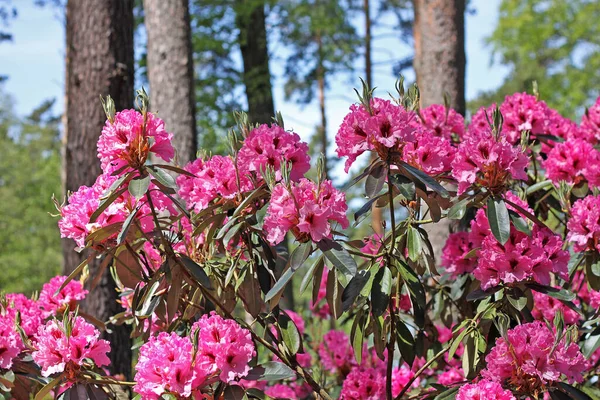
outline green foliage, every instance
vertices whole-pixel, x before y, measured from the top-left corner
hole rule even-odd
[[[579,116],[585,111],[582,105],[589,104],[597,97],[600,84],[600,76],[596,73],[600,67],[600,26],[596,23],[600,17],[600,2],[587,0],[503,0],[501,4],[499,22],[494,32],[488,39],[497,60],[501,63],[510,66],[511,71],[499,89],[484,93],[470,103],[469,108],[473,111],[483,105],[502,101],[505,95],[520,91],[531,91],[533,81],[538,81],[541,98],[565,116],[572,118]]]
[[[51,196],[60,194],[60,146],[58,120],[52,113],[53,101],[46,101],[21,122],[13,116],[8,104],[0,104],[0,146],[2,153],[0,160],[0,227],[2,234],[0,245],[0,289],[9,292],[30,292],[41,289],[42,284],[58,273],[61,265],[61,245],[56,220],[48,213],[55,212]]]

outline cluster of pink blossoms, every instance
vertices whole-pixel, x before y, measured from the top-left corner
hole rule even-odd
[[[546,173],[546,177],[551,180],[556,186],[560,181],[564,181],[576,185],[586,180],[591,186],[600,186],[600,152],[595,149],[590,143],[582,139],[572,139],[562,143],[557,143],[552,150],[548,153],[548,157],[543,164]]]
[[[23,344],[21,339],[15,328],[14,318],[7,315],[0,315],[0,369],[9,369],[13,365],[13,361],[20,353],[23,348]]]
[[[42,376],[47,377],[53,374],[67,372],[67,378],[74,378],[80,367],[86,363],[86,359],[92,360],[96,366],[104,366],[109,364],[110,360],[106,354],[110,351],[110,345],[108,341],[99,339],[100,333],[94,326],[88,323],[81,317],[77,316],[69,321],[70,329],[69,334],[64,321],[50,320],[45,325],[40,327],[35,337],[35,350],[32,354],[33,359],[42,369]]]
[[[214,313],[204,316],[192,326],[191,335],[198,333],[197,350],[193,345],[190,337],[181,337],[174,333],[161,332],[158,336],[153,337],[140,348],[140,354],[135,378],[137,383],[133,389],[145,399],[160,399],[162,394],[169,393],[187,397],[200,394],[203,387],[217,380],[230,383],[247,375],[250,369],[249,362],[257,355],[249,332],[241,328],[234,320],[226,320]]]
[[[401,106],[379,98],[373,98],[368,111],[363,105],[355,104],[350,107],[350,113],[346,115],[336,136],[337,151],[338,157],[348,157],[345,164],[346,173],[359,155],[367,151],[374,151],[384,160],[391,158],[395,161],[404,161],[432,175],[438,174],[449,171],[455,150],[451,145],[450,136],[453,131],[461,132],[457,125],[458,118],[453,114],[450,120],[445,119],[445,111],[442,116],[438,107],[426,110],[421,124],[415,113],[407,111]]]
[[[503,128],[503,132],[506,136],[508,141],[513,144],[519,143],[522,131],[530,131],[532,135],[549,133],[547,129],[547,125],[550,120],[550,110],[544,101],[539,101],[535,96],[524,93],[517,93],[506,96],[504,102],[499,107],[504,119]]]
[[[588,108],[582,119],[580,127],[580,131],[582,136],[587,139],[590,143],[595,144],[600,142],[600,97],[598,97],[595,102],[595,104]]]
[[[502,338],[497,339],[494,347],[486,357],[487,367],[481,373],[484,378],[499,383],[507,383],[529,394],[541,391],[542,387],[547,384],[565,379],[570,383],[579,382],[583,379],[583,374],[588,367],[588,363],[576,343],[567,343],[566,338],[562,338],[555,347],[556,335],[545,323],[538,321],[530,323],[519,325],[507,332],[508,343]]]
[[[62,313],[67,309],[73,311],[79,301],[83,300],[86,296],[88,291],[84,289],[82,283],[76,280],[70,280],[61,291],[57,293],[58,290],[63,284],[67,280],[67,276],[56,276],[46,283],[43,286],[39,296],[38,305],[44,312],[44,316],[55,315]]]
[[[448,272],[454,277],[462,273],[472,272],[481,283],[481,287],[485,290],[502,283],[509,284],[530,280],[546,285],[550,284],[551,278],[549,274],[553,273],[564,279],[568,278],[568,270],[569,252],[563,249],[563,240],[547,228],[534,225],[530,235],[520,232],[511,224],[509,240],[501,246],[491,232],[486,214],[484,209],[480,209],[471,223],[471,231],[467,233],[460,233],[451,235],[443,251],[443,262]],[[505,193],[506,199],[529,211],[527,204],[510,192]],[[471,249],[479,249],[475,258],[464,258]],[[519,213],[510,206],[510,210]]]
[[[522,180],[527,180],[526,170],[528,163],[528,159],[521,149],[510,144],[503,135],[496,139],[492,136],[488,128],[487,134],[479,137],[469,137],[459,145],[456,155],[452,164],[452,174],[458,183],[458,194],[462,194],[474,185],[484,187],[493,193],[503,192],[509,179]]]
[[[456,400],[484,400],[482,399],[491,400],[516,400],[512,392],[503,388],[499,383],[487,380],[484,379],[472,384],[468,384],[461,386],[456,396]]]
[[[324,181],[319,185],[303,177],[299,182],[291,184],[290,190],[283,182],[278,184],[272,189],[271,198],[264,222],[264,229],[267,234],[267,238],[270,243],[275,245],[281,242],[288,231],[292,232],[298,241],[303,242],[310,240],[318,242],[324,238],[331,237],[332,223],[337,222],[344,229],[348,227],[349,223],[346,216],[347,206],[344,193],[336,189],[330,180]]]
[[[449,140],[458,139],[462,138],[465,133],[465,126],[464,117],[453,109],[438,104],[434,104],[420,110],[421,124],[435,133],[435,136],[442,137]]]
[[[552,297],[545,294],[533,291],[534,307],[531,311],[534,318],[541,320],[543,319],[552,322],[559,311],[562,312],[564,320],[566,324],[576,324],[580,319],[580,315],[575,311],[566,306],[564,303]]]
[[[238,164],[243,173],[254,173],[260,176],[261,171],[265,170],[267,166],[273,167],[277,174],[277,179],[281,179],[280,172],[282,162],[291,163],[290,178],[295,181],[299,181],[310,168],[310,161],[308,145],[300,140],[299,135],[293,132],[288,132],[278,125],[274,125],[270,126],[263,124],[251,130],[244,142],[238,154]]]
[[[166,162],[170,162],[174,156],[174,149],[171,143],[173,135],[164,130],[164,121],[150,113],[146,113],[146,121],[141,112],[131,109],[115,113],[113,121],[107,120],[98,142],[98,156],[101,162],[102,171],[107,174],[111,174],[116,171],[122,171],[126,168],[136,169],[142,167],[152,152]]]
[[[600,196],[594,196],[590,195],[582,199],[576,201],[571,208],[571,217],[567,223],[568,234],[566,239],[574,244],[574,251],[581,252],[588,250],[595,250],[600,251]]]

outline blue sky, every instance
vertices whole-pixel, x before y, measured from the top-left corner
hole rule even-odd
[[[57,98],[56,112],[63,110],[64,59],[64,22],[54,9],[34,7],[33,1],[24,1],[19,4],[19,15],[10,25],[10,29],[14,36],[14,42],[0,44],[0,75],[4,74],[10,76],[3,88],[14,98],[14,108],[19,115],[26,115],[44,100],[50,98]],[[491,50],[483,41],[492,31],[496,24],[500,0],[473,0],[470,7],[476,10],[475,15],[467,14],[466,21],[467,76],[467,99],[473,98],[479,91],[492,89],[500,85],[507,72],[505,67],[490,64]],[[273,63],[275,100],[277,109],[282,111],[287,126],[292,127],[305,138],[312,133],[319,120],[316,104],[303,107],[284,101],[281,75],[282,67],[280,63]],[[352,86],[358,86],[361,73],[357,72],[355,77],[340,77],[331,82],[327,100],[328,128],[329,134],[333,137],[354,97]],[[374,63],[390,59],[390,52],[395,59],[400,59],[410,54],[411,49],[393,37],[375,42],[373,46],[386,51],[374,51]],[[383,97],[388,92],[393,90],[395,78],[391,74],[391,68],[388,64],[375,68],[374,85],[381,89],[377,93]]]

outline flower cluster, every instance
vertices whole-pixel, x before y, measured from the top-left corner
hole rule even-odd
[[[106,354],[110,351],[110,345],[108,341],[99,339],[100,332],[78,315],[73,318],[70,317],[63,321],[51,320],[44,325],[40,327],[35,337],[35,345],[36,349],[32,354],[33,359],[42,369],[42,375],[46,377],[58,373],[67,372],[67,380],[75,378],[80,368],[89,360],[93,361],[96,366],[104,366],[109,364],[110,360]]]
[[[504,118],[503,128],[503,132],[509,142],[513,144],[518,144],[521,138],[522,132],[529,131],[532,135],[541,134],[548,134],[547,125],[550,120],[550,110],[545,102],[538,100],[535,96],[524,93],[514,93],[516,94],[506,96],[505,101],[501,104],[500,109]]]
[[[250,172],[260,175],[268,166],[272,167],[278,174],[277,179],[281,178],[280,174],[281,164],[283,162],[291,164],[290,173],[290,178],[295,181],[299,181],[310,168],[310,158],[308,154],[308,145],[300,140],[300,137],[295,133],[286,131],[281,127],[277,125],[270,126],[263,124],[251,130],[245,139],[243,144],[238,154],[238,164],[243,174]]]
[[[137,367],[135,391],[145,399],[160,399],[162,394],[170,393],[186,397],[199,394],[204,386],[219,379],[227,384],[247,375],[250,368],[249,363],[256,354],[249,332],[241,328],[234,320],[226,320],[215,314],[205,315],[193,325],[191,333],[189,337],[182,337],[174,333],[162,332],[153,337],[141,347]],[[199,337],[194,345],[190,337]]]
[[[553,321],[558,312],[562,312],[566,324],[576,324],[580,319],[580,315],[575,311],[566,306],[564,303],[552,297],[545,294],[533,291],[534,305],[532,312],[533,317],[540,320],[545,319],[548,321]]]
[[[586,112],[582,118],[582,121],[580,127],[581,134],[590,142],[594,145],[600,141],[600,97],[598,97],[593,105],[586,110]]]
[[[479,187],[483,187],[494,193],[503,192],[509,179],[522,180],[527,180],[526,168],[528,164],[528,159],[520,148],[513,146],[502,136],[496,139],[489,134],[479,138],[470,137],[461,143],[452,164],[452,173],[458,184],[458,193],[462,194],[474,185]]]
[[[349,224],[346,214],[347,208],[345,194],[334,187],[331,181],[323,181],[319,186],[310,180],[304,178],[288,187],[283,183],[275,185],[271,193],[271,199],[264,222],[264,228],[269,242],[275,245],[281,242],[288,231],[292,232],[298,241],[303,242],[311,240],[318,242],[323,239],[331,236],[332,228],[332,223],[337,222],[344,230]]]
[[[596,250],[600,251],[600,196],[591,196],[591,195],[576,201],[571,208],[571,217],[567,223],[568,234],[567,235],[567,240],[573,243],[575,251],[580,252],[588,250]]]
[[[461,386],[456,396],[456,400],[480,400],[484,399],[489,400],[516,400],[512,392],[503,388],[499,383],[492,381],[483,379],[475,383]]]
[[[125,110],[116,113],[113,120],[107,120],[98,142],[98,156],[101,162],[102,171],[107,174],[111,174],[116,171],[122,171],[126,168],[137,169],[143,166],[151,152],[168,163],[174,156],[174,149],[171,143],[173,135],[165,131],[163,120],[150,113],[143,114],[135,110]]]
[[[9,369],[13,365],[13,361],[20,353],[23,347],[22,341],[15,328],[14,319],[6,315],[0,315],[0,369]]]
[[[442,252],[441,260],[441,264],[445,267],[445,271],[455,278],[459,275],[466,273],[470,273],[476,268],[477,261],[474,257],[466,258],[467,255],[475,248],[468,232],[456,232],[449,235]]]
[[[557,343],[556,334],[543,322],[537,321],[530,323],[519,325],[507,332],[508,343],[504,338],[498,338],[493,349],[486,357],[487,368],[481,372],[483,377],[494,382],[509,384],[526,393],[532,394],[541,391],[544,385],[564,379],[571,383],[581,381],[583,372],[588,368],[587,362],[576,343],[568,343],[564,337]]]
[[[45,316],[54,315],[62,313],[67,309],[73,311],[79,301],[83,300],[86,296],[88,291],[84,289],[82,283],[76,280],[69,281],[62,290],[58,291],[67,279],[67,276],[56,276],[47,283],[43,285],[39,298],[38,305],[44,311]]]
[[[587,181],[592,186],[600,186],[600,153],[589,143],[581,139],[572,139],[562,143],[557,143],[552,150],[548,153],[548,157],[542,165],[546,171],[546,177],[551,180],[556,186],[561,181],[565,181],[571,184],[577,185],[583,181]]]
[[[420,110],[421,124],[433,132],[435,136],[442,137],[449,140],[456,140],[462,138],[465,133],[465,126],[464,117],[453,109],[438,104],[434,104]]]

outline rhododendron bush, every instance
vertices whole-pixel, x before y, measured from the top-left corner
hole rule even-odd
[[[90,255],[70,276],[55,277],[36,295],[2,294],[0,308],[0,390],[5,398],[121,398],[129,393],[139,399],[546,399],[597,399],[600,358],[600,162],[600,99],[587,111],[580,125],[561,116],[536,96],[520,92],[474,114],[469,122],[445,104],[419,109],[418,89],[398,83],[396,98],[380,99],[366,86],[342,122],[335,139],[346,173],[358,168],[358,173],[348,176],[346,188],[357,185],[365,196],[363,204],[350,211],[345,193],[324,175],[322,159],[310,160],[308,147],[298,134],[286,129],[279,114],[270,125],[255,125],[240,113],[237,127],[229,133],[229,155],[205,155],[186,165],[178,165],[169,127],[147,109],[148,99],[143,89],[138,94],[138,110],[116,111],[109,97],[104,103],[107,120],[98,140],[98,156],[103,172],[91,187],[83,186],[58,206],[60,235],[73,240],[73,249]],[[101,273],[111,274],[119,290],[123,311],[108,321],[96,321],[80,305]],[[101,334],[113,324],[130,324],[135,342],[134,377],[110,376],[110,344]],[[452,220],[452,231],[441,254],[434,254],[426,229],[444,219]],[[370,233],[368,214],[375,207],[384,209],[383,235],[352,237],[360,223]],[[296,293],[295,309],[283,307],[288,285]],[[371,160],[361,171],[360,160]],[[287,241],[290,252],[281,251]]]

